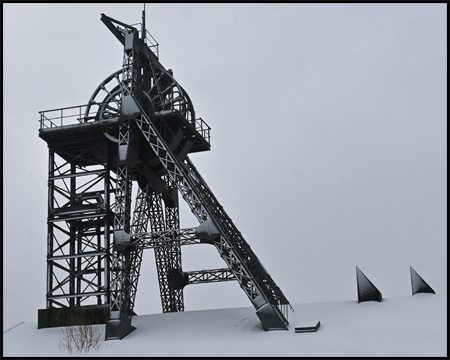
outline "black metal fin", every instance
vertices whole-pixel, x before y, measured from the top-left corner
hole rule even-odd
[[[435,294],[435,292],[424,280],[410,265],[411,282],[412,288],[412,295],[416,294],[417,293],[430,293]]]
[[[373,284],[362,272],[357,266],[356,268],[357,281],[358,299],[358,303],[366,301],[376,301],[381,302],[382,298],[382,294]]]

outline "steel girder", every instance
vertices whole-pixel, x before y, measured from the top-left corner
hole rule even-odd
[[[164,203],[161,194],[152,194],[151,197],[151,228],[153,232],[162,234],[161,246],[154,247],[154,251],[163,312],[175,312],[184,310],[183,293],[182,289],[174,289],[169,283],[169,274],[171,269],[181,269],[181,249],[180,244],[176,241],[165,241],[164,235],[171,237],[172,233],[179,229],[179,211],[178,207],[171,208],[165,205],[165,217],[164,214]]]
[[[262,311],[259,315],[265,328],[271,328],[275,322],[275,328],[285,328],[288,323],[286,316],[286,307],[290,305],[284,295],[274,282],[226,213],[187,156],[176,155],[172,154],[176,149],[166,142],[177,137],[173,134],[168,137],[166,129],[170,133],[168,125],[162,122],[156,122],[154,116],[166,112],[181,112],[188,122],[193,120],[189,116],[193,112],[193,107],[187,95],[173,78],[170,71],[165,71],[159,62],[150,53],[147,57],[150,70],[151,88],[147,93],[142,87],[137,91],[130,90],[131,96],[127,100],[133,104],[135,111],[133,120],[167,172],[167,178],[176,186],[196,217],[201,223],[210,219],[217,230],[215,245],[220,254],[257,310]],[[163,255],[164,246],[155,248],[158,258],[165,260],[165,264],[157,267],[159,269],[168,269],[169,254]],[[162,221],[162,214],[154,217]],[[192,111],[185,111],[189,104]],[[146,101],[148,105],[144,107],[142,101]],[[141,65],[145,62],[141,59]]]
[[[232,281],[237,279],[234,274],[231,270],[227,268],[221,269],[215,269],[195,271],[186,272],[188,284],[208,283],[213,282],[217,282]]]
[[[170,150],[139,103],[134,98],[142,113],[134,120],[137,125],[153,150],[167,171],[168,175],[176,184],[182,196],[188,204],[194,214],[201,223],[209,219],[213,220],[221,235],[215,243],[217,249],[222,258],[226,263],[257,310],[264,308],[264,313],[270,314],[259,316],[265,329],[270,329],[270,325],[265,326],[264,322],[269,323],[276,322],[276,328],[285,328],[288,323],[286,307],[290,304],[268,274],[216,199],[191,162],[187,159],[184,164],[172,154]]]
[[[187,156],[184,162],[185,168],[196,187],[212,218],[216,221],[218,226],[226,236],[221,236],[219,240],[214,243],[216,247],[223,257],[227,257],[232,269],[235,268],[240,269],[242,265],[247,268],[251,275],[250,275],[259,286],[261,290],[265,295],[270,303],[278,308],[282,314],[287,314],[287,309],[289,302],[282,292],[262,265],[259,260],[218,201],[189,158]],[[249,293],[253,291],[251,283],[246,277],[242,280],[247,284]],[[230,252],[230,244],[236,253],[235,255]]]
[[[131,282],[129,278],[131,270],[131,264],[130,251],[126,247],[131,241],[130,227],[131,207],[131,198],[132,182],[127,165],[119,165],[117,171],[115,195],[114,228],[114,243],[111,255],[111,311],[120,311],[128,313],[130,305],[130,298],[131,294],[130,290]],[[127,146],[129,139],[129,121],[121,124],[119,136],[120,141],[118,146]]]
[[[169,243],[177,243],[181,245],[188,245],[199,244],[203,242],[198,238],[196,232],[196,228],[189,228],[187,229],[165,230],[159,231],[155,231],[144,233],[137,234],[135,242],[135,246],[144,249],[152,249],[158,247],[165,246]]]
[[[134,242],[138,234],[147,233],[150,218],[149,209],[149,200],[148,196],[149,190],[147,185],[142,189],[138,187],[138,193],[136,197],[135,209],[133,215],[133,219],[131,227],[132,238]],[[130,303],[130,312],[133,313],[137,291],[137,287],[140,274],[140,270],[143,257],[143,248],[135,246],[133,242],[133,250],[130,254],[131,258],[131,267],[130,280],[131,284]]]
[[[47,278],[47,308],[70,307],[89,305],[99,305],[109,303],[109,252],[111,227],[110,220],[110,195],[111,187],[109,169],[104,166],[81,167],[66,161],[60,157],[50,147],[49,152],[48,200]]]
[[[124,100],[132,94],[136,85],[136,75],[135,52],[133,47],[127,46],[127,40],[124,48],[121,85],[120,124],[118,135],[118,160],[116,184],[114,222],[114,237],[113,248],[110,254],[111,259],[110,314],[110,319],[106,324],[105,339],[121,339],[135,329],[131,326],[132,306],[132,299],[133,285],[138,279],[137,263],[133,264],[133,260],[139,259],[132,256],[131,239],[131,198],[132,186],[130,148],[130,126],[129,113],[133,111],[124,104]],[[124,30],[125,39],[134,36],[134,32]]]
[[[190,284],[237,280],[255,307],[265,330],[286,329],[288,301],[259,261],[187,156],[189,152],[209,150],[209,127],[200,119],[195,119],[195,112],[189,96],[173,77],[172,71],[164,69],[157,56],[145,43],[145,35],[138,39],[137,29],[102,15],[102,20],[121,42],[124,46],[122,69],[109,76],[95,91],[86,107],[85,116],[78,119],[80,123],[95,122],[112,124],[117,123],[117,127],[108,125],[103,132],[105,142],[117,147],[117,157],[112,163],[106,158],[100,161],[104,169],[77,169],[76,160],[84,154],[67,152],[70,170],[56,175],[57,168],[53,165],[49,167],[49,204],[55,199],[55,194],[68,194],[69,205],[57,206],[49,205],[47,306],[65,306],[57,300],[65,298],[70,308],[78,306],[87,299],[95,298],[99,304],[109,303],[111,312],[106,328],[106,339],[122,338],[134,329],[131,324],[144,248],[154,248],[163,312],[184,311],[183,286]],[[208,243],[215,246],[228,268],[183,272],[181,265],[181,245]],[[173,197],[174,190],[179,192],[201,224],[211,227],[211,234],[205,237],[196,229],[180,229],[178,199]],[[78,176],[96,176],[105,183],[103,193],[86,191],[79,197]],[[139,185],[133,217],[131,222],[131,202],[132,184],[136,179]],[[83,161],[89,165],[98,156],[92,153]],[[65,180],[65,187],[55,186],[55,180]],[[137,145],[137,160],[133,156],[132,145]],[[66,272],[63,278],[55,276],[56,271]],[[110,178],[111,165],[116,175],[114,180]],[[95,273],[94,279],[88,279],[86,273]],[[82,210],[77,210],[77,201],[81,201]],[[58,154],[64,154],[66,149],[61,147]],[[55,154],[50,150],[51,164]],[[110,195],[114,195],[115,201],[110,203]],[[112,225],[115,233],[111,241]],[[46,118],[41,112],[41,120]],[[61,127],[63,122],[61,109]]]
[[[170,282],[170,272],[174,270],[182,271],[181,247],[180,243],[176,241],[177,242],[169,243],[162,247],[164,250],[164,255],[166,258],[166,272],[169,276],[164,279],[164,286],[167,286],[169,297],[162,299],[163,304],[163,308],[170,309],[169,312],[173,312],[184,311],[183,289],[177,289],[172,286]],[[170,207],[168,203],[165,203],[165,220],[166,230],[173,231],[177,231],[180,227],[178,200],[176,200],[174,205],[173,203]],[[176,186],[169,177],[165,176],[166,188],[169,194],[173,188],[176,190]],[[163,291],[160,291],[162,297]]]

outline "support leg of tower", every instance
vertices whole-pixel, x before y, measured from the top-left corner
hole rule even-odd
[[[163,312],[176,312],[184,310],[183,293],[183,289],[174,289],[169,282],[169,270],[174,268],[181,269],[181,248],[179,244],[168,244],[154,249],[161,297],[162,307]],[[151,208],[150,206],[151,227],[152,231],[163,231],[167,229],[171,230],[179,228],[179,220],[178,207],[169,208],[166,206],[165,218],[164,216],[163,201],[161,194],[151,194]]]
[[[107,321],[105,331],[105,340],[117,340],[123,338],[136,329],[136,328],[131,325],[131,316],[122,311],[111,311],[110,320]]]
[[[263,327],[265,331],[276,330],[288,330],[288,328],[284,318],[276,309],[276,308],[269,303],[266,303],[259,308],[258,307],[256,314],[259,318],[261,322]]]
[[[186,156],[184,163],[173,155],[147,114],[141,110],[141,117],[135,118],[135,123],[165,168],[172,181],[177,184],[178,189],[201,224],[210,218],[217,231],[218,237],[214,242],[222,258],[234,274],[240,285],[254,305],[258,312],[258,317],[262,320],[265,330],[286,329],[288,323],[287,318],[277,307],[284,307],[290,303],[261,264],[259,260],[233,223],[193,165]]]
[[[112,265],[113,279],[111,289],[111,308],[110,317],[106,324],[105,331],[105,340],[112,340],[121,339],[136,329],[131,324],[132,319],[130,305],[131,284],[129,279],[130,273],[130,256],[129,251],[125,250],[119,253],[115,251],[112,255]]]
[[[170,281],[170,272],[174,270],[182,271],[181,256],[181,248],[180,244],[175,242],[166,247],[167,262],[166,263],[167,283],[170,296],[171,306],[170,312],[175,312],[184,311],[183,288],[177,289],[173,287]],[[180,226],[179,214],[178,199],[171,206],[167,201],[165,204],[165,212],[166,230],[179,230]],[[171,183],[170,179],[166,179],[166,185],[167,187],[175,190],[176,198],[178,194],[175,185]]]
[[[114,229],[114,237],[112,251],[110,254],[111,262],[111,282],[110,291],[111,295],[110,300],[111,311],[109,320],[106,324],[105,335],[105,340],[121,339],[135,329],[131,324],[131,315],[132,265],[132,258],[130,254],[132,250],[130,229],[132,180],[129,165],[131,161],[129,157],[128,149],[130,141],[129,122],[124,122],[120,125],[119,134],[118,154],[119,158],[118,163],[115,194]]]

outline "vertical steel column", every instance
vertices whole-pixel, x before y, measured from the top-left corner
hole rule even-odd
[[[165,253],[165,246],[155,247],[154,251],[159,285],[163,312],[170,312],[170,295],[168,290],[167,271],[166,261],[167,257]],[[157,194],[153,192],[149,195],[150,205],[150,223],[152,232],[159,232],[165,230],[165,223],[163,206],[163,202],[161,194]]]
[[[154,248],[155,258],[163,312],[176,312],[184,310],[183,293],[183,289],[174,289],[170,284],[169,276],[172,269],[179,269],[181,272],[181,246],[172,242],[168,243]],[[161,194],[152,193],[150,196],[151,202],[150,214],[151,216],[151,232],[160,232],[166,230],[175,230],[166,236],[173,237],[176,229],[179,229],[179,209],[177,205],[169,207],[167,204],[163,207],[163,198]],[[172,183],[167,180],[166,186],[169,190]]]
[[[71,223],[75,223],[78,229],[77,229],[75,245],[76,245],[76,253],[81,254],[83,250],[82,247],[82,238],[84,230],[83,225],[83,220],[76,220]],[[76,276],[76,292],[77,294],[81,293],[82,289],[81,279],[82,269],[82,257],[77,257],[74,261],[76,260],[76,271],[74,272]],[[81,297],[76,297],[76,306],[81,306]]]
[[[47,309],[58,308],[74,308],[86,305],[94,305],[92,299],[98,305],[102,305],[102,297],[108,293],[108,285],[102,282],[102,274],[105,270],[101,263],[107,262],[108,254],[108,249],[101,246],[102,229],[100,224],[109,216],[101,198],[101,190],[104,186],[106,171],[97,166],[92,170],[87,166],[80,166],[73,162],[69,162],[60,157],[57,158],[57,153],[49,148],[48,210],[47,265]],[[57,322],[63,317],[49,313],[48,321],[41,322],[45,328],[49,324],[59,324],[54,326],[63,326]]]
[[[135,209],[133,215],[133,219],[131,229],[133,240],[137,238],[135,236],[147,232],[149,221],[149,211],[148,188],[148,184],[142,189],[138,187],[138,193],[136,197]],[[141,247],[134,248],[134,245],[130,256],[131,268],[129,277],[131,282],[130,307],[131,312],[134,309],[138,283],[143,255],[143,248]]]
[[[167,283],[170,302],[170,311],[175,312],[184,311],[184,306],[183,289],[175,289],[171,284],[170,277],[171,272],[176,271],[182,272],[181,255],[181,244],[174,242],[164,246],[165,250],[165,256],[167,257],[166,264],[167,269],[166,269],[168,285]],[[176,194],[177,198],[174,206],[165,206],[165,210],[166,230],[174,230],[174,237],[177,229],[179,231],[180,225],[178,199],[178,192],[172,192],[173,189],[177,189],[176,186],[170,178],[166,176],[166,186],[168,190],[168,193]]]
[[[106,296],[104,294],[104,304],[111,304],[110,273],[110,265],[112,253],[112,245],[110,235],[110,216],[112,212],[110,200],[111,185],[110,170],[111,165],[110,162],[110,146],[109,142],[105,139],[105,158],[106,160],[104,184],[104,205],[107,213],[104,219],[104,229],[103,248],[107,250],[107,255],[104,262],[104,283],[107,288]]]
[[[52,256],[53,252],[53,239],[54,235],[53,226],[53,222],[50,221],[53,212],[54,202],[54,170],[55,166],[54,151],[49,147],[49,153],[48,176],[49,177],[48,184],[48,208],[47,231],[47,257]],[[53,307],[52,299],[51,301],[48,297],[51,292],[53,288],[53,262],[48,260],[47,261],[47,287],[46,306],[48,309]]]
[[[136,74],[134,62],[134,53],[136,32],[126,30],[124,46],[122,79],[121,84],[121,95],[120,114],[121,122],[119,130],[117,177],[115,196],[116,205],[114,216],[114,239],[113,250],[111,254],[111,296],[110,301],[111,317],[106,326],[105,339],[121,339],[135,329],[131,324],[131,302],[132,282],[130,278],[132,270],[130,223],[131,215],[131,198],[132,182],[129,163],[130,123],[133,111],[129,109],[129,103],[124,105],[125,99],[130,99],[135,86]]]
[[[69,221],[70,234],[70,238],[69,255],[71,256],[69,260],[69,272],[70,270],[69,279],[70,277],[69,286],[69,294],[71,295],[76,294],[76,286],[77,270],[75,264],[76,258],[73,256],[77,253],[75,252],[77,237],[77,228],[76,226],[77,220]],[[70,206],[75,206],[76,188],[76,166],[72,163],[70,166],[70,174],[72,175],[70,178]],[[74,308],[75,304],[75,300],[77,300],[77,305],[79,305],[80,298],[76,299],[72,296],[69,300],[69,306]]]
[[[115,196],[114,231],[113,247],[110,253],[111,266],[110,271],[110,320],[106,323],[105,334],[105,340],[121,339],[135,329],[131,324],[131,311],[130,307],[131,303],[131,283],[130,279],[131,267],[130,244],[131,246],[130,221],[131,197],[132,183],[125,157],[125,164],[119,165],[117,169]],[[121,124],[119,138],[119,163],[121,156],[121,146],[128,146],[129,142],[129,120]]]
[[[111,311],[122,311],[128,314],[129,306],[129,280],[130,256],[128,246],[131,241],[130,227],[131,207],[131,197],[132,183],[127,163],[118,166],[116,179],[115,200],[114,225],[114,242],[113,251],[111,255],[112,264],[111,275],[112,273],[111,296]],[[129,143],[129,121],[125,121],[120,125],[119,140],[119,159],[121,155],[121,146],[127,147]]]
[[[101,227],[101,222],[99,219],[96,223],[96,229],[97,247],[97,251],[101,251],[102,246]],[[100,258],[98,258],[97,261],[97,286],[100,288],[102,285],[102,262]],[[98,294],[97,299],[97,303],[98,305],[102,304],[102,296]],[[105,257],[108,258],[108,256]],[[107,217],[109,216],[104,216]]]

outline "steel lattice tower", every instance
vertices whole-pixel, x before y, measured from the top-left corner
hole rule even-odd
[[[144,248],[154,250],[163,312],[184,311],[183,288],[190,284],[236,280],[250,299],[265,330],[287,329],[289,302],[264,268],[188,157],[190,153],[210,150],[210,128],[201,118],[197,118],[191,101],[187,93],[159,61],[158,43],[145,29],[145,10],[142,24],[128,25],[102,14],[101,20],[124,46],[122,67],[104,80],[96,89],[86,105],[41,112],[39,136],[47,142],[49,150],[47,272],[47,308],[39,310],[38,328],[91,323],[106,323],[106,340],[122,338],[134,329],[131,323]],[[215,247],[227,266],[219,269],[182,272],[181,246],[208,242]],[[179,210],[179,194],[201,224],[197,228],[180,229]],[[132,202],[133,185],[138,192]]]

